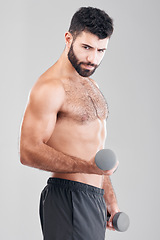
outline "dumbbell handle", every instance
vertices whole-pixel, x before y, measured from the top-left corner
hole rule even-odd
[[[113,218],[112,222],[114,229],[120,232],[123,232],[127,230],[129,226],[130,222],[128,215],[123,212],[119,212],[115,214]],[[107,221],[109,221],[110,217],[110,215],[108,212]]]

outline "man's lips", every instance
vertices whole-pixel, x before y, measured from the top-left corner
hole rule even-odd
[[[94,66],[92,66],[87,64],[83,64],[81,65],[86,66],[84,67],[90,70],[94,69]]]

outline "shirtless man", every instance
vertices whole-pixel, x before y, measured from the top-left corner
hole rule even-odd
[[[109,171],[102,171],[96,165],[94,160],[97,152],[105,147],[106,129],[105,123],[108,116],[108,109],[107,104],[95,81],[89,78],[101,62],[113,31],[112,19],[105,12],[95,8],[87,7],[79,9],[74,15],[71,21],[69,31],[65,33],[65,41],[66,45],[64,50],[57,62],[41,75],[31,90],[28,104],[24,116],[21,129],[20,152],[20,157],[21,163],[33,167],[47,171],[52,172],[52,176],[48,181],[47,185],[42,192],[40,204],[40,215],[43,234],[45,240],[104,240],[106,227],[113,230],[112,221],[113,217],[119,210],[114,192],[109,177],[117,167],[118,163],[115,168]],[[107,211],[110,213],[111,217],[107,224]]]

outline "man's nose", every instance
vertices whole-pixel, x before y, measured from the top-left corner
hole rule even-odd
[[[97,59],[97,52],[95,51],[91,52],[87,57],[87,61],[95,65],[97,65],[98,64]]]

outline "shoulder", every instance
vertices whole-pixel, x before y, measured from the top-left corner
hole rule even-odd
[[[90,78],[88,79],[99,88],[99,87],[96,81]]]
[[[50,109],[55,108],[58,110],[63,105],[65,96],[65,93],[63,85],[60,80],[51,78],[40,77],[36,82],[32,89],[31,90],[29,96],[29,101],[32,106],[38,108],[39,106],[42,110],[44,108],[49,110]]]

